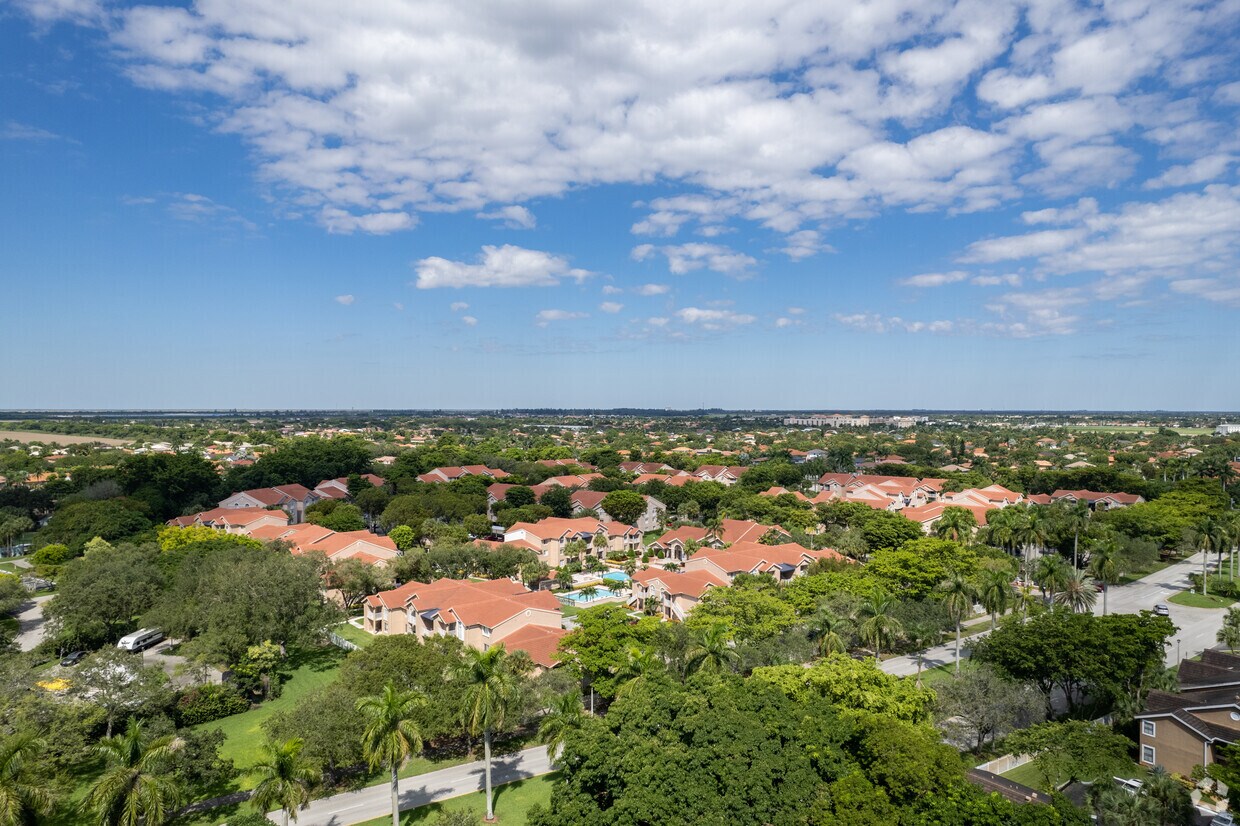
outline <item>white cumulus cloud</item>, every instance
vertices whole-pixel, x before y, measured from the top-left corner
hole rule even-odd
[[[590,275],[588,271],[571,267],[565,257],[546,252],[527,249],[512,245],[494,246],[486,245],[476,262],[453,261],[439,257],[431,257],[418,260],[413,264],[417,277],[415,283],[418,289],[477,287],[504,287],[555,286],[565,279],[573,279],[579,282]]]

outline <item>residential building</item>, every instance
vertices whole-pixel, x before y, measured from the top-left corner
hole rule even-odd
[[[686,562],[684,568],[685,572],[702,571],[716,575],[730,583],[738,573],[769,574],[779,581],[785,581],[803,574],[813,562],[819,559],[848,560],[845,556],[831,549],[812,551],[794,543],[771,545],[745,541],[723,548],[704,547],[695,552]]]
[[[978,526],[983,528],[987,523],[987,512],[997,506],[988,506],[969,503],[965,504],[945,501],[939,501],[900,510],[902,516],[920,524],[925,534],[932,534],[938,521],[942,518],[943,513],[947,508],[956,507],[966,510],[973,514]]]
[[[429,583],[411,582],[366,598],[363,616],[363,628],[373,634],[412,634],[422,641],[434,636],[454,636],[468,646],[484,651],[502,641],[507,648],[509,638],[532,625],[546,629],[553,633],[541,634],[530,632],[516,637],[517,643],[525,642],[533,646],[541,659],[549,660],[546,650],[550,637],[563,626],[559,600],[547,591],[529,591],[524,585],[505,579],[485,581],[442,579]]]
[[[715,572],[707,570],[685,571],[669,571],[650,568],[633,573],[630,604],[637,609],[648,612],[656,612],[665,619],[683,621],[709,588],[727,586],[729,581]]]
[[[715,481],[730,486],[738,481],[748,468],[743,466],[702,465],[690,475],[702,481]]]
[[[694,526],[682,526],[668,531],[647,546],[648,550],[654,553],[661,553],[664,559],[676,562],[683,562],[690,556],[686,551],[686,544],[693,541],[699,545],[709,544],[722,547],[723,542],[714,536],[707,528]]]
[[[1085,490],[1057,490],[1050,495],[1050,502],[1066,501],[1071,502],[1082,501],[1088,503],[1091,509],[1096,510],[1100,509],[1107,510],[1144,502],[1145,500],[1142,496],[1134,494],[1106,492],[1096,492]]]
[[[251,537],[265,541],[278,540],[289,542],[293,555],[300,555],[311,552],[321,552],[332,562],[354,558],[372,565],[384,566],[400,554],[395,544],[389,537],[378,535],[366,530],[338,532],[316,525],[304,523],[299,525],[279,526],[261,526],[247,532]]]
[[[1136,716],[1139,737],[1138,762],[1146,767],[1161,766],[1169,772],[1189,778],[1196,766],[1207,766],[1217,761],[1217,748],[1240,741],[1240,656],[1207,649],[1198,661],[1183,659],[1178,670],[1178,689],[1174,692],[1151,690],[1147,696],[1145,710]]]
[[[418,476],[416,480],[427,483],[442,483],[452,481],[473,475],[497,479],[506,478],[509,474],[502,470],[487,467],[483,465],[472,465],[470,466],[461,466],[439,467]]]
[[[219,503],[219,508],[280,508],[287,513],[294,524],[304,521],[305,508],[322,498],[303,485],[295,483],[268,488],[253,489],[234,493]]]
[[[287,527],[290,521],[287,513],[281,510],[261,508],[220,508],[168,520],[166,524],[178,527],[203,526],[217,529],[231,534],[248,534],[261,527]]]
[[[536,523],[517,522],[504,532],[504,543],[532,549],[539,555],[539,559],[553,569],[559,567],[566,559],[565,550],[570,543],[580,538],[586,545],[585,555],[596,555],[594,541],[597,536],[605,537],[607,553],[623,552],[634,553],[639,552],[642,533],[634,527],[616,522],[604,522],[590,517],[574,518],[549,517]]]
[[[615,520],[601,505],[607,493],[587,490],[577,490],[572,493],[571,500],[576,516],[588,510],[596,513],[600,521],[607,523]],[[660,500],[648,495],[643,497],[646,503],[646,509],[635,522],[633,526],[643,533],[659,529],[666,522],[666,507]]]
[[[347,476],[339,478],[324,480],[317,485],[313,491],[320,499],[349,499],[348,480]],[[360,477],[375,487],[382,486],[386,483],[384,479],[374,474],[364,474]]]

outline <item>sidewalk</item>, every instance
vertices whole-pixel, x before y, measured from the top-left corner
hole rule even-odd
[[[390,783],[384,782],[367,788],[315,800],[298,813],[297,826],[347,826],[391,814]],[[483,790],[484,786],[484,761],[476,761],[407,778],[400,780],[400,807],[403,811]],[[492,763],[492,786],[547,774],[553,770],[545,747],[539,746],[509,755],[494,757]],[[268,813],[268,819],[276,823],[281,823],[281,812]]]

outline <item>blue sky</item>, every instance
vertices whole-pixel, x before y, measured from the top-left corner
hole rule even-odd
[[[0,273],[7,310],[0,407],[596,407],[1240,409],[1240,293],[1239,13],[1230,2],[871,2],[498,3],[209,0],[164,6],[77,0],[0,2]]]

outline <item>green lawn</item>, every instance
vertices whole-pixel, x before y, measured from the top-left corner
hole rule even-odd
[[[1188,607],[1203,608],[1223,608],[1233,605],[1237,600],[1211,595],[1204,595],[1187,591],[1183,591],[1170,598],[1169,602]]]
[[[556,774],[549,775],[517,781],[497,787],[493,790],[495,811],[497,822],[511,826],[519,826],[526,823],[526,813],[536,803],[548,803]],[[400,821],[403,826],[429,823],[439,812],[468,811],[476,814],[480,824],[485,813],[485,797],[482,791],[402,812]],[[391,819],[389,815],[358,824],[358,826],[389,826]]]
[[[219,751],[222,757],[232,759],[241,771],[249,769],[259,758],[259,751],[266,738],[261,724],[278,711],[289,709],[308,693],[334,680],[341,660],[346,653],[332,645],[307,652],[296,652],[290,658],[292,672],[283,685],[281,696],[266,702],[247,712],[200,725],[200,729],[222,729],[226,738]],[[251,788],[252,782],[248,776],[242,776],[239,782],[240,788]]]
[[[1042,789],[1042,776],[1037,767],[1036,762],[1031,761],[1001,775],[1003,777],[1031,788],[1038,789]]]
[[[332,630],[340,637],[361,647],[367,646],[374,640],[374,636],[366,631],[347,622],[335,626]]]

